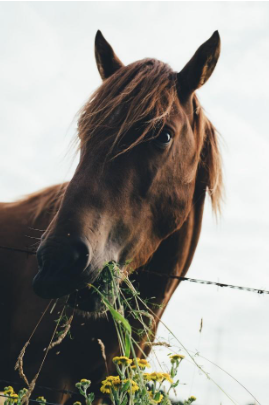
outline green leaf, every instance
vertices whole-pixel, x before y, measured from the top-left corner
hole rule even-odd
[[[93,392],[87,395],[87,399],[89,402],[93,402],[95,397],[95,395]]]
[[[172,384],[171,383],[171,388],[174,388],[178,386],[179,382],[179,379],[178,381]]]
[[[154,400],[156,401],[160,401],[159,400],[161,396],[161,393],[159,392],[157,392],[154,396]]]
[[[122,405],[127,405],[128,400],[128,396],[125,396],[121,404]]]
[[[121,389],[122,392],[126,392],[129,388],[130,390],[130,381],[126,381],[128,382],[124,383],[123,387]]]
[[[101,296],[103,301],[109,310],[115,321],[118,322],[122,323],[122,324],[126,330],[130,335],[131,333],[131,327],[128,321],[119,313],[115,310],[104,296],[99,290],[92,285],[92,289],[93,287]]]
[[[130,335],[127,333],[125,333],[125,356],[129,358],[130,357],[131,343]]]
[[[131,334],[131,327],[128,321],[119,313],[106,301],[105,303],[107,306],[109,310],[115,321],[117,321],[121,323],[129,334]]]

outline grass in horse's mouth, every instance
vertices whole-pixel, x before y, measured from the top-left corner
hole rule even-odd
[[[69,297],[67,304],[76,310],[87,312],[90,316],[91,312],[93,314],[100,314],[104,312],[106,312],[106,308],[99,297],[94,290],[89,287],[86,287],[82,289],[71,294]]]
[[[104,267],[96,281],[91,285],[89,285],[75,292],[70,295],[67,303],[70,306],[79,312],[79,313],[84,312],[89,316],[90,315],[98,316],[107,313],[107,307],[100,296],[104,296],[108,302],[112,305],[114,304],[116,298],[115,295],[115,287],[117,290],[119,286],[118,279],[114,284],[112,288],[112,276],[111,269],[109,269],[109,266],[115,266],[114,263],[112,264],[107,263]]]

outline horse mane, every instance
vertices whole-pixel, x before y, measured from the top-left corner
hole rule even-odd
[[[177,88],[177,74],[166,64],[154,59],[145,59],[121,68],[105,81],[93,94],[81,110],[78,122],[78,129],[79,151],[87,145],[93,150],[100,152],[105,145],[109,145],[108,154],[113,158],[130,150],[140,143],[158,135],[164,126],[168,117],[173,111],[175,101],[178,97]],[[200,160],[198,172],[202,170],[204,175],[204,187],[210,196],[214,213],[220,212],[220,207],[222,192],[222,178],[221,161],[218,144],[217,133],[214,127],[205,115],[196,95],[193,95],[193,106],[194,116],[193,129],[200,145]],[[44,210],[58,209],[67,186],[67,182],[57,188],[53,187],[48,188],[42,192],[35,193],[29,196],[33,203],[33,214],[36,219]],[[138,136],[130,142],[124,144],[123,140],[130,129],[140,128]]]
[[[216,215],[221,212],[221,203],[223,199],[223,186],[222,165],[222,161],[219,146],[219,140],[218,142],[219,135],[216,129],[206,116],[203,109],[200,104],[196,95],[193,98],[194,122],[194,132],[198,133],[199,138],[202,140],[202,149],[200,154],[200,158],[198,170],[203,172],[203,182],[211,200],[212,207],[213,211]]]

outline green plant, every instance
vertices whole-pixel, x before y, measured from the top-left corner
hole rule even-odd
[[[16,404],[17,405],[21,405],[24,398],[28,391],[28,389],[24,388],[18,391],[18,393],[15,392],[13,387],[12,386],[8,386],[4,388],[4,397],[5,395],[7,399],[4,401],[4,405],[12,405]],[[46,400],[43,396],[38,398],[35,400],[41,404],[39,405],[46,405]]]
[[[109,397],[113,405],[125,405],[129,404],[138,405],[154,405],[158,404],[163,405],[172,405],[169,396],[169,391],[178,385],[179,381],[173,382],[172,373],[176,377],[179,365],[184,356],[180,355],[170,355],[171,367],[170,373],[156,372],[144,372],[145,368],[150,368],[150,364],[144,359],[135,358],[131,359],[125,356],[119,356],[112,358],[117,371],[117,375],[111,375],[106,377],[101,384],[100,391]],[[90,405],[94,398],[93,394],[88,394],[87,390],[90,385],[90,381],[84,379],[75,385],[86,400],[86,405]],[[195,401],[195,397],[190,397],[183,405],[188,405]]]
[[[94,393],[88,393],[87,391],[91,384],[90,380],[85,379],[81,379],[76,385],[80,393],[85,399],[86,405],[91,405],[95,398]],[[78,401],[73,404],[75,405],[82,405]]]
[[[145,309],[141,309],[139,305],[140,298],[138,293],[130,282],[128,278],[125,278],[125,288],[119,288],[119,282],[122,278],[120,267],[115,263],[106,263],[105,270],[100,274],[99,281],[105,281],[106,289],[102,287],[98,288],[92,285],[89,286],[100,296],[102,301],[106,308],[110,313],[114,322],[118,337],[121,355],[113,358],[117,374],[108,376],[101,383],[100,391],[109,397],[113,405],[147,405],[151,404],[170,405],[169,392],[178,386],[180,380],[174,381],[178,371],[179,366],[184,357],[182,354],[170,354],[170,361],[171,367],[169,373],[157,372],[148,373],[143,370],[151,366],[146,359],[137,358],[135,352],[136,341],[132,335],[132,330],[129,321],[127,320],[126,313],[140,322],[141,326],[140,334],[142,333],[147,337],[149,342],[152,334],[151,327],[154,317],[148,310],[147,303]],[[89,380],[82,380],[76,385],[80,392],[86,398],[86,405],[90,405],[95,397],[86,393],[90,385]],[[183,404],[188,405],[195,401],[195,397],[191,397]],[[101,287],[105,284],[101,282]]]

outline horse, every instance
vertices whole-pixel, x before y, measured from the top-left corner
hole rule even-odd
[[[70,182],[49,187],[17,201],[0,205],[1,318],[1,348],[0,379],[22,382],[14,368],[19,353],[42,314],[44,315],[24,355],[24,372],[30,380],[35,376],[44,355],[44,348],[48,347],[58,314],[57,310],[44,314],[49,300],[64,301],[69,314],[74,314],[71,330],[73,339],[65,338],[61,344],[49,352],[38,381],[39,385],[54,387],[56,391],[47,393],[37,386],[33,393],[45,395],[52,401],[63,404],[71,401],[69,394],[57,391],[74,389],[74,384],[83,377],[92,380],[92,390],[97,393],[101,379],[112,370],[112,358],[120,352],[113,320],[109,314],[104,315],[101,299],[87,285],[98,285],[98,276],[105,263],[122,263],[123,273],[138,285],[141,298],[154,297],[153,303],[149,303],[156,321],[151,324],[153,340],[160,319],[179,282],[174,276],[184,276],[190,267],[200,235],[205,197],[209,194],[215,212],[219,212],[222,195],[222,171],[217,132],[205,114],[195,93],[210,77],[217,63],[220,52],[220,37],[217,31],[199,47],[191,59],[178,74],[166,64],[155,59],[144,59],[125,66],[99,30],[95,39],[95,56],[102,83],[80,111],[77,130],[79,163]],[[144,336],[137,336],[137,357],[150,351]],[[38,251],[33,255],[32,240],[37,240]],[[106,356],[105,363],[100,341]],[[134,319],[128,321],[134,327]]]

